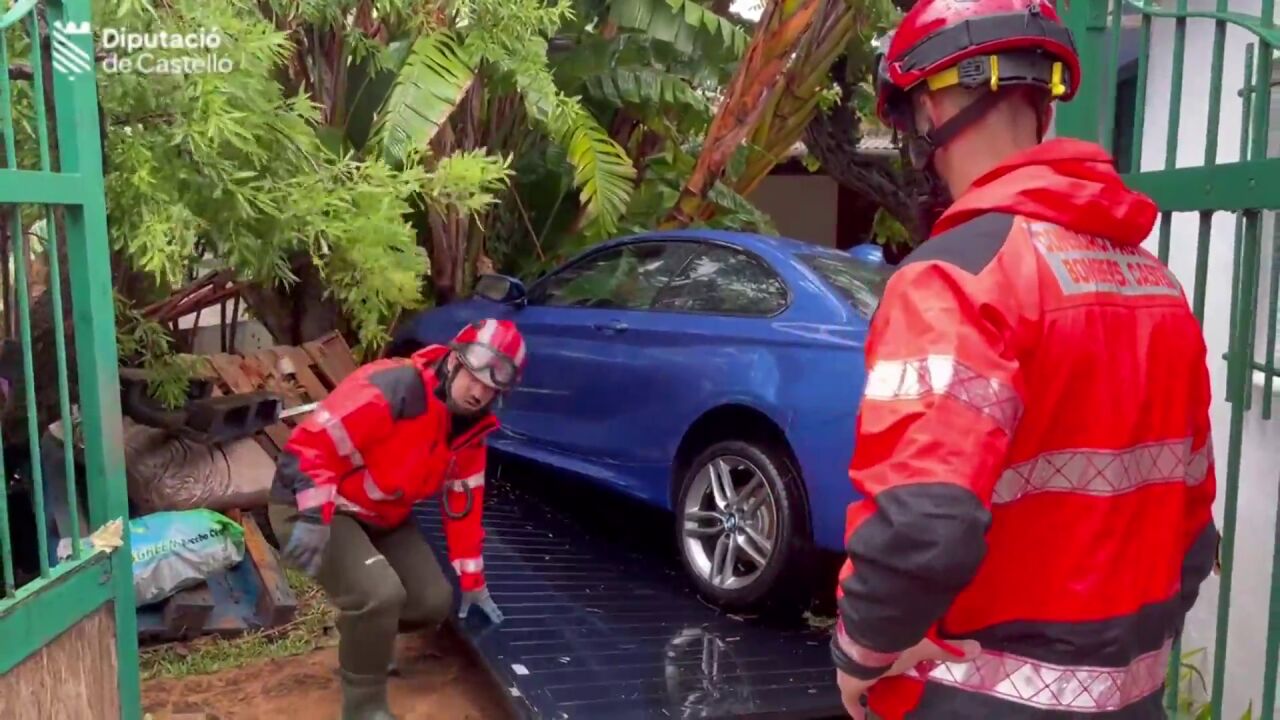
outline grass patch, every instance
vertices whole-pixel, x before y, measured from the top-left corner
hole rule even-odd
[[[176,642],[145,648],[140,651],[140,666],[142,679],[172,679],[217,672],[242,667],[260,660],[299,655],[325,645],[333,623],[334,611],[327,602],[322,589],[303,574],[290,568],[285,570],[289,583],[297,597],[298,611],[294,621],[277,628],[253,632],[233,638],[206,637],[187,642]]]

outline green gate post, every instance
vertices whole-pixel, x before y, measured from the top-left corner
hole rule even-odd
[[[111,554],[110,563],[114,595],[119,691],[122,717],[128,720],[141,717],[140,678],[128,518],[112,282],[107,231],[96,78],[89,74],[72,78],[54,72],[54,91],[61,172],[77,174],[82,203],[66,207],[69,271],[74,301],[73,309],[86,475],[98,481],[86,483],[89,489],[90,524],[95,528],[117,518],[125,524],[124,545]],[[48,22],[90,23],[90,0],[66,0],[48,5]],[[67,35],[91,58],[95,56],[91,34]],[[68,427],[65,437],[73,437]]]
[[[1102,99],[1109,92],[1114,92],[1114,83],[1109,82],[1104,72],[1105,64],[1103,53],[1106,48],[1105,35],[1108,22],[1107,0],[1078,0],[1065,8],[1064,19],[1074,35],[1081,61],[1080,89],[1071,101],[1059,105],[1056,114],[1056,135],[1079,138],[1101,143],[1103,126]]]
[[[1280,158],[1267,158],[1273,50],[1280,42],[1275,22],[1275,0],[1261,0],[1258,16],[1230,11],[1230,0],[1217,0],[1213,10],[1191,9],[1188,0],[1116,0],[1109,19],[1107,0],[1077,0],[1063,12],[1081,53],[1082,83],[1078,97],[1058,109],[1058,135],[1086,139],[1111,147],[1114,109],[1110,99],[1116,92],[1121,2],[1142,15],[1131,169],[1125,181],[1154,198],[1161,211],[1157,255],[1168,262],[1173,212],[1196,212],[1199,216],[1192,308],[1203,324],[1213,215],[1221,211],[1235,214],[1236,227],[1229,321],[1227,402],[1231,403],[1231,423],[1216,430],[1228,437],[1226,465],[1219,469],[1219,492],[1224,501],[1223,535],[1210,710],[1213,720],[1222,720],[1225,684],[1239,482],[1245,416],[1251,409],[1254,371],[1265,375],[1261,419],[1272,419],[1270,391],[1278,371],[1270,354],[1276,346],[1277,287],[1280,283],[1280,240],[1276,241],[1270,276],[1273,284],[1267,315],[1266,362],[1258,362],[1254,357],[1259,298],[1261,211],[1280,209]],[[1200,166],[1178,167],[1176,160],[1181,120],[1181,94],[1188,19],[1197,18],[1214,21],[1204,163]],[[1217,164],[1225,38],[1228,25],[1235,25],[1257,37],[1256,80],[1250,74],[1245,83],[1240,161]],[[1141,156],[1148,68],[1159,61],[1170,68],[1167,135],[1162,170],[1142,172]],[[1274,719],[1280,657],[1280,528],[1278,524],[1272,583],[1260,717]],[[1172,23],[1172,53],[1149,57],[1152,18]],[[1168,709],[1177,710],[1178,655],[1176,651],[1169,672]],[[1247,46],[1248,65],[1254,64],[1254,45]],[[1103,54],[1110,38],[1110,62]],[[1191,67],[1203,67],[1201,59],[1194,59]]]

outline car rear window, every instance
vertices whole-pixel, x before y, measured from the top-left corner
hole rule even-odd
[[[875,310],[883,293],[885,285],[891,272],[890,266],[862,261],[845,256],[822,254],[801,254],[799,259],[817,273],[840,295],[866,317],[870,317]]]

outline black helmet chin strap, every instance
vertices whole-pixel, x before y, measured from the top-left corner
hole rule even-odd
[[[913,132],[908,138],[910,160],[918,170],[924,170],[931,166],[934,153],[952,141],[962,132],[973,125],[987,115],[1003,97],[1002,93],[990,92],[971,103],[940,126],[922,135]]]

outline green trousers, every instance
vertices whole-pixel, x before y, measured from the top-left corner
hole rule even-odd
[[[339,661],[341,669],[355,675],[385,675],[392,658],[397,633],[431,628],[440,625],[451,611],[454,591],[418,529],[410,522],[391,530],[370,527],[349,516],[338,514],[332,520],[330,538],[316,579],[338,611]],[[272,528],[282,547],[286,545],[297,517],[296,507],[272,503],[268,509]]]

